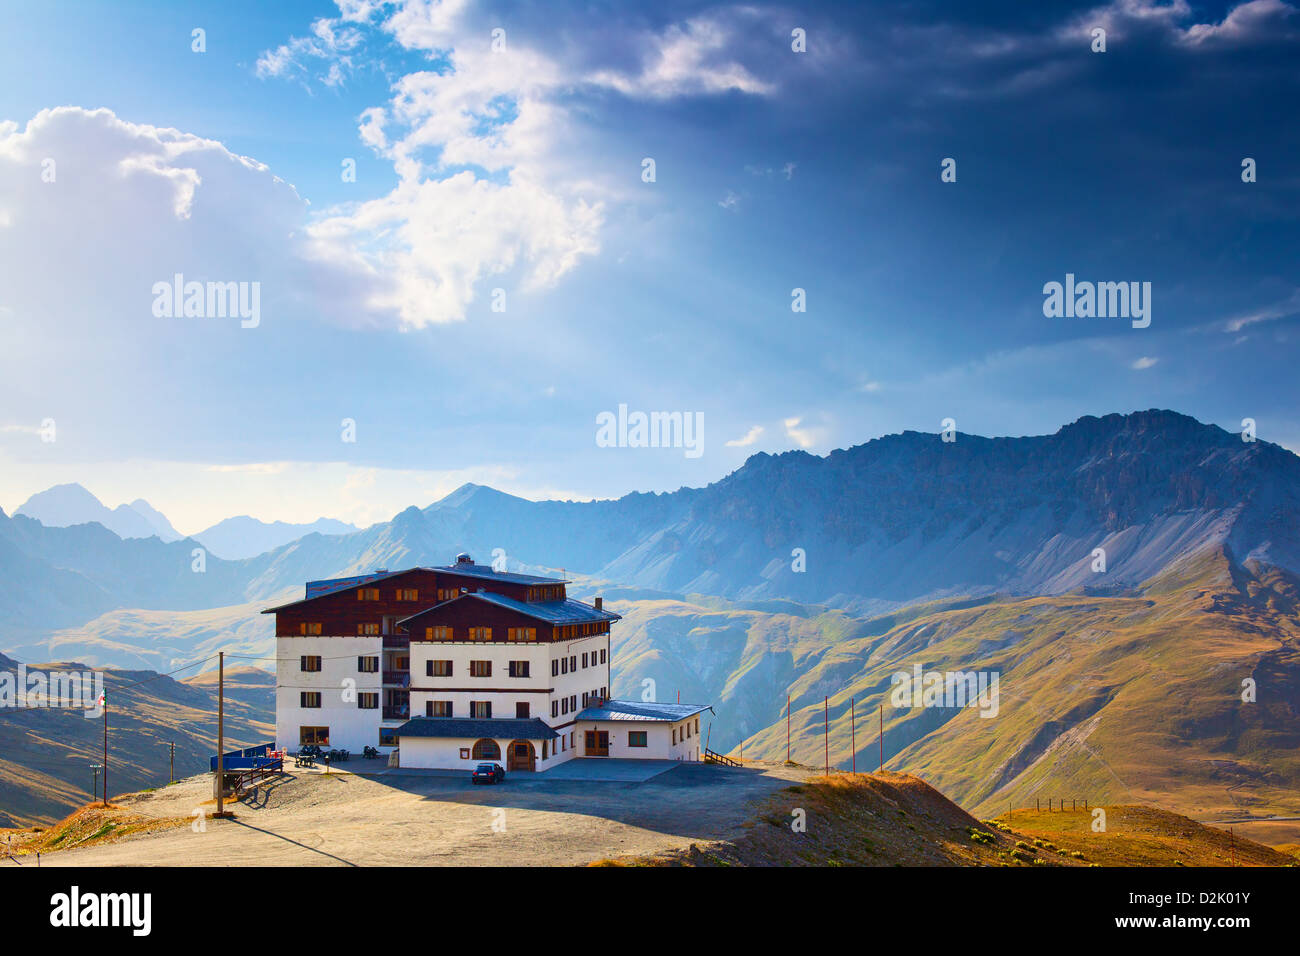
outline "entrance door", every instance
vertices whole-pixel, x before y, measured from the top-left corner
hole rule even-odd
[[[585,752],[587,756],[609,756],[609,734],[605,731],[585,731]]]
[[[507,771],[535,771],[535,751],[531,742],[523,740],[515,740],[509,745],[507,756]]]

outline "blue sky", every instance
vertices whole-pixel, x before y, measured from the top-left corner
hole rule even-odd
[[[906,429],[1019,435],[1050,432],[1081,415],[1167,406],[1235,430],[1251,416],[1263,437],[1299,449],[1294,364],[1300,305],[1296,228],[1300,201],[1300,12],[1281,0],[1226,4],[1173,2],[802,5],[346,3],[50,3],[6,8],[0,33],[0,440],[0,504],[9,510],[56,481],[80,481],[111,505],[143,496],[189,533],[234,513],[294,521],[326,515],[368,524],[475,480],[530,497],[593,497],[705,484],[738,467],[750,453],[804,448],[819,454]],[[1152,324],[1139,330],[1123,319],[1044,317],[1043,283],[1078,279],[1152,283]],[[191,280],[260,282],[260,320],[155,316],[151,286],[180,272]],[[596,415],[619,408],[703,415],[704,450],[598,447]],[[956,159],[957,182],[940,181],[943,158]],[[792,289],[806,290],[807,312],[791,312]],[[1242,183],[1243,158],[1257,161],[1257,182]],[[1106,52],[1091,51],[1093,28],[1106,29]],[[807,52],[790,49],[793,29],[806,30]],[[191,51],[193,29],[205,30],[206,52]],[[356,442],[342,441],[344,418],[356,421]],[[644,158],[655,159],[655,182],[642,181]]]

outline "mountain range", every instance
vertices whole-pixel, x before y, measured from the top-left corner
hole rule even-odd
[[[81,524],[98,523],[122,539],[158,537],[163,542],[179,541],[183,537],[163,514],[142,498],[110,509],[79,483],[68,483],[54,486],[30,497],[14,514],[32,518],[49,527],[68,527]],[[249,558],[272,550],[308,534],[347,534],[359,530],[355,525],[329,518],[321,518],[309,523],[267,522],[244,515],[225,519],[193,536],[208,552],[227,559]]]
[[[350,534],[308,534],[261,554],[227,561],[211,552],[201,572],[193,568],[195,540],[123,539],[95,523],[53,528],[22,515],[0,518],[0,647],[26,661],[78,658],[93,664],[166,670],[226,645],[259,655],[273,649],[269,620],[255,613],[278,598],[300,596],[306,580],[387,568],[441,564],[465,550],[487,563],[499,548],[511,569],[565,573],[578,597],[601,594],[625,619],[614,631],[615,693],[639,694],[649,678],[662,698],[714,703],[710,747],[783,758],[786,694],[791,696],[796,747],[817,751],[823,718],[831,716],[835,763],[852,763],[845,704],[882,708],[886,754],[906,769],[921,768],[969,806],[996,809],[1005,797],[1062,787],[1096,799],[1163,798],[1187,810],[1300,810],[1286,803],[1300,788],[1294,729],[1300,710],[1300,577],[1300,457],[1168,410],[1081,418],[1050,435],[1002,439],[903,432],[819,457],[802,452],[754,455],[739,469],[706,487],[588,502],[530,501],[479,485],[465,485],[438,502]],[[890,713],[885,694],[892,672],[916,663],[949,669],[997,671],[1003,675],[1004,717],[986,722],[940,708]],[[1242,711],[1236,704],[1245,678],[1259,687],[1259,707]]]
[[[192,542],[123,540],[88,526],[56,528],[25,522],[22,515],[0,519],[0,540],[23,553],[30,573],[52,580],[62,573],[80,574],[108,607],[195,609],[260,599],[310,579],[389,567],[443,563],[462,549],[490,558],[500,548],[509,566],[558,569],[665,592],[711,594],[737,600],[788,600],[870,614],[955,595],[1060,594],[1081,588],[1113,590],[1136,586],[1182,556],[1226,546],[1238,557],[1300,571],[1300,458],[1280,446],[1239,436],[1172,411],[1081,418],[1050,436],[993,439],[961,434],[948,443],[936,435],[904,432],[818,457],[801,451],[753,456],[738,470],[707,487],[586,502],[530,501],[470,483],[425,508],[409,507],[388,521],[351,534],[308,534],[259,555],[228,561],[209,554],[204,575],[190,573]],[[1095,571],[1098,547],[1105,551],[1105,571]]]

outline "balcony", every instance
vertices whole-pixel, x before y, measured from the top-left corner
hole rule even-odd
[[[382,646],[386,649],[404,649],[409,648],[410,642],[410,636],[407,634],[384,634],[382,638]]]
[[[410,676],[409,671],[383,670],[382,675],[382,683],[385,686],[400,687],[410,687]]]
[[[409,719],[409,705],[385,705],[382,709],[382,718],[385,720],[405,720]]]

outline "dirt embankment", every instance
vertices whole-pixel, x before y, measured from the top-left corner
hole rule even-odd
[[[1122,806],[1105,808],[1105,830],[1095,830],[1093,810],[1055,813],[1020,810],[996,820],[978,821],[926,783],[910,775],[887,773],[837,774],[787,786],[762,802],[737,839],[697,843],[649,856],[601,859],[594,865],[701,866],[787,866],[791,865],[862,866],[1226,866],[1295,866],[1297,858],[1178,815],[1152,808]]]

